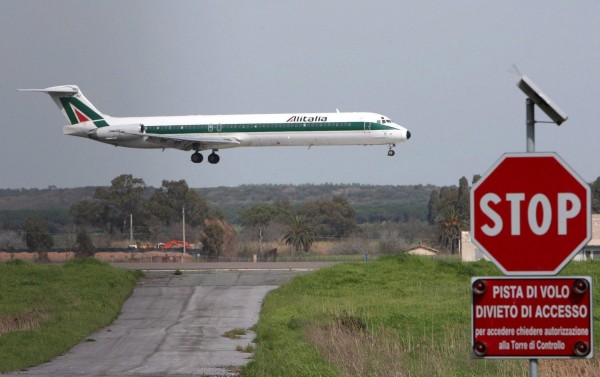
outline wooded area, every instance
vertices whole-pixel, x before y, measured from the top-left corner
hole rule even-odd
[[[210,257],[260,254],[285,246],[285,252],[296,253],[345,254],[398,252],[417,244],[425,244],[453,253],[457,252],[461,231],[469,229],[469,202],[470,188],[481,176],[475,175],[470,182],[463,176],[456,186],[437,187],[432,185],[384,186],[352,184],[288,185],[244,185],[237,187],[189,188],[185,181],[163,181],[160,188],[146,186],[143,180],[126,174],[113,178],[110,186],[102,187],[27,189],[0,189],[0,250],[40,249],[79,250],[88,254],[96,248],[125,248],[133,243],[138,247],[152,249],[165,242],[183,239],[183,209],[187,239],[196,251]],[[594,214],[600,212],[600,177],[591,184]]]
[[[303,185],[243,185],[236,187],[197,188],[192,190],[199,194],[210,208],[220,213],[233,224],[241,224],[239,215],[242,210],[256,205],[288,202],[292,206],[299,206],[307,202],[335,197],[343,197],[351,204],[356,213],[356,220],[359,224],[372,222],[389,221],[398,222],[413,219],[425,220],[427,215],[427,204],[431,191],[439,188],[432,185],[398,186],[383,186],[354,184],[344,185],[339,184]],[[16,229],[23,226],[27,217],[41,217],[58,226],[70,225],[71,221],[69,211],[72,206],[80,202],[93,199],[95,191],[109,189],[105,187],[62,188],[50,187],[46,189],[0,189],[0,225],[2,229]],[[149,198],[156,189],[149,185],[143,189],[142,197]]]

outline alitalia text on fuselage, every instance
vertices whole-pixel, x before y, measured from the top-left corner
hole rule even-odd
[[[207,159],[214,165],[220,161],[217,150],[237,147],[264,146],[309,146],[348,145],[388,145],[388,155],[393,157],[396,144],[407,140],[412,136],[407,129],[393,122],[386,116],[374,113],[360,112],[270,114],[220,115],[204,115],[153,117],[112,117],[100,112],[85,97],[76,85],[65,85],[42,89],[26,89],[22,91],[35,91],[48,93],[70,122],[63,130],[66,135],[78,136],[117,146],[136,148],[173,148],[192,152],[191,159],[195,164],[204,161],[201,151],[212,150]]]
[[[287,122],[327,122],[327,116],[314,115],[310,116],[306,116],[306,115],[302,116],[294,115],[287,120]]]

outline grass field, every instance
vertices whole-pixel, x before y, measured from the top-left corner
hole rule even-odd
[[[140,276],[139,272],[115,269],[102,262],[90,259],[68,261],[61,266],[35,264],[17,260],[0,264],[0,372],[4,372],[18,370],[47,361],[65,352],[95,330],[110,324],[116,317],[124,300],[128,297]]]
[[[257,348],[254,359],[242,372],[243,376],[503,376],[527,376],[529,372],[528,360],[475,360],[470,358],[470,276],[498,276],[500,272],[489,262],[464,263],[454,260],[436,260],[420,257],[404,255],[397,257],[384,257],[374,262],[339,265],[295,278],[292,282],[269,294],[265,300],[256,331]],[[539,360],[539,376],[600,376],[600,363],[594,360]],[[600,274],[600,262],[572,262],[560,275],[588,275],[593,277],[594,299],[594,313],[598,313],[598,278]],[[594,319],[594,327],[598,329],[598,315]],[[599,338],[597,334],[594,341],[597,349]]]

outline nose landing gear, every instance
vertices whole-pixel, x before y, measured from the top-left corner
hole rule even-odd
[[[393,149],[395,146],[395,144],[391,144],[389,147],[389,149],[387,153],[388,157],[389,155],[390,157],[395,155],[395,151]]]

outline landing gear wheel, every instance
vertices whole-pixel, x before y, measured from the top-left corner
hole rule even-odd
[[[191,161],[194,163],[201,163],[203,160],[203,156],[201,153],[197,152],[196,152],[191,155]]]
[[[217,164],[220,160],[220,156],[213,152],[208,157],[208,162],[212,164]]]
[[[389,149],[387,154],[389,155],[387,156],[393,156],[395,155],[395,151],[391,149]]]

